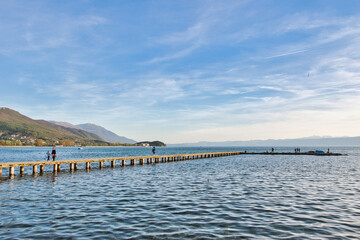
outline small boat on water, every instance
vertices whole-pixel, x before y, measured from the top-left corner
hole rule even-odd
[[[325,154],[325,152],[321,150],[312,150],[307,152],[309,154]]]
[[[82,147],[78,147],[79,150],[82,150],[84,148]]]

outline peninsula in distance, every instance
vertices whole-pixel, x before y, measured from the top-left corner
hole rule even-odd
[[[0,107],[0,146],[46,146],[55,145],[72,146],[76,145],[89,146],[166,146],[166,144],[160,141],[146,141],[138,142],[132,139],[118,135],[100,126],[93,124],[86,124],[74,125],[70,123],[52,121],[36,120],[30,118],[10,108]]]

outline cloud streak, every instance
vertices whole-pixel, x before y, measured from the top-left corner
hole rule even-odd
[[[266,1],[255,2],[246,1],[178,3],[179,9],[172,2],[167,4],[170,10],[152,3],[136,3],[136,13],[127,1],[116,2],[111,8],[95,2],[71,3],[71,8],[56,2],[44,4],[14,2],[3,7],[0,17],[0,63],[3,67],[0,75],[1,87],[0,92],[7,106],[27,110],[35,107],[33,118],[60,117],[62,121],[71,120],[80,123],[89,119],[118,133],[137,139],[151,138],[172,142],[203,140],[236,140],[256,138],[304,137],[308,134],[333,135],[360,134],[360,130],[355,123],[360,117],[360,111],[357,107],[360,89],[360,16],[346,4],[329,4],[329,11],[308,3],[313,7],[284,3],[280,6],[268,5]],[[28,102],[21,102],[22,96],[28,96]]]

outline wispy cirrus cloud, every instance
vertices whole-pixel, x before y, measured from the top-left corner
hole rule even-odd
[[[3,4],[0,10],[0,63],[3,67],[0,76],[2,80],[0,90],[4,103],[16,107],[22,104],[14,104],[26,94],[28,100],[22,109],[35,107],[38,113],[79,122],[90,119],[120,134],[124,131],[135,138],[152,137],[178,143],[181,139],[192,138],[199,140],[219,139],[228,140],[289,136],[305,136],[309,133],[321,135],[360,134],[360,130],[354,122],[360,118],[360,111],[357,107],[360,85],[360,23],[358,11],[348,3],[329,3],[326,9],[312,2],[305,4],[284,2],[280,5],[265,1],[190,2],[167,3],[166,7],[149,2],[135,3],[120,1],[110,6],[96,2],[72,2],[65,5],[58,2],[21,2],[16,0]]]

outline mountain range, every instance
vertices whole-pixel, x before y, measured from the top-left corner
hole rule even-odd
[[[118,142],[129,144],[133,144],[137,141],[125,137],[119,136],[112,132],[100,126],[91,123],[75,125],[65,122],[60,122],[40,120],[35,120],[23,115],[18,112],[8,108],[0,107],[0,139],[13,139],[13,141],[20,140],[29,143],[35,139],[42,139],[47,142],[54,143],[66,139],[71,140],[78,144],[90,144],[99,145]],[[195,143],[169,144],[168,146],[178,147],[179,146],[266,146],[351,146],[360,146],[360,137],[307,137],[309,138],[285,139],[275,139],[261,140],[239,141],[209,142],[204,141]]]
[[[96,135],[80,129],[70,128],[60,126],[44,120],[35,120],[23,115],[18,112],[8,108],[0,108],[0,137],[9,139],[9,137],[20,139],[26,141],[31,142],[35,139],[41,139],[47,142],[51,143],[55,143],[60,140],[64,140],[66,139],[71,140],[77,143],[88,143],[97,144],[106,143],[103,139]]]
[[[298,146],[319,146],[317,147],[326,146],[324,147],[331,146],[360,146],[360,137],[318,137],[313,137],[302,138],[292,139],[276,139],[260,140],[238,141],[211,142],[207,142],[205,141],[193,143],[172,144],[168,144],[168,146],[176,147],[185,146],[245,146],[282,146],[287,147],[287,146],[291,147]]]
[[[16,111],[5,107],[0,107],[0,138],[4,138],[8,139],[13,138],[19,139],[30,142],[36,139],[42,139],[45,141],[53,143],[66,139],[71,140],[79,144],[83,144],[87,143],[92,144],[103,144],[107,142],[114,143],[114,142],[129,143],[136,143],[136,141],[128,138],[119,136],[112,132],[94,124],[86,124],[74,125],[69,123],[40,120],[35,120],[23,115]]]
[[[70,123],[66,122],[49,121],[52,123],[69,128],[79,129],[95,134],[100,137],[104,140],[111,143],[117,143],[115,142],[134,144],[136,143],[136,141],[125,137],[124,136],[120,136],[108,130],[103,127],[90,123],[89,123],[74,125]]]

